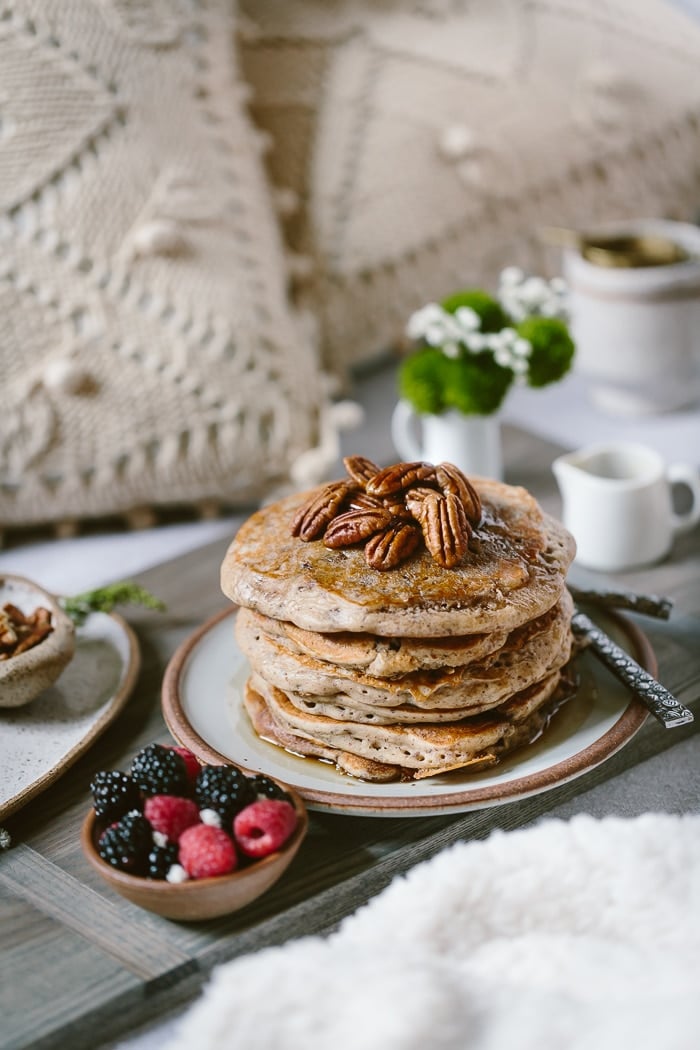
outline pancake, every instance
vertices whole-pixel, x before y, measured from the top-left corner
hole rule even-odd
[[[221,569],[221,590],[234,602],[277,620],[288,621],[305,630],[330,633],[344,631],[368,633],[386,637],[450,637],[512,629],[546,612],[560,599],[565,575],[576,550],[572,536],[559,522],[544,513],[527,490],[488,479],[473,479],[484,507],[482,518],[472,533],[465,556],[455,568],[443,569],[423,547],[391,571],[380,573],[367,564],[362,546],[329,549],[321,539],[305,542],[291,534],[291,521],[314,492],[291,495],[256,512],[241,527],[226,553]]]
[[[319,715],[301,714],[284,693],[257,676],[252,676],[246,687],[244,703],[253,725],[261,736],[297,753],[314,755],[331,760],[348,772],[345,756],[355,756],[356,773],[364,779],[388,779],[393,778],[418,779],[455,769],[480,769],[496,763],[505,754],[533,740],[539,735],[562,700],[560,671],[511,698],[503,708],[482,716],[447,724],[379,726],[362,726],[352,722],[344,723]],[[364,767],[364,763],[380,764],[374,775]]]
[[[459,710],[462,717],[489,709],[565,664],[570,657],[571,645],[570,621],[572,602],[566,591],[558,604],[541,617],[512,631],[501,649],[481,660],[462,667],[416,672],[393,679],[376,678],[295,652],[277,639],[269,637],[259,629],[257,620],[240,609],[236,624],[236,637],[253,670],[283,691],[334,704],[362,715],[361,721],[372,721],[364,716],[375,707],[394,723],[399,720],[395,712],[415,708],[425,711]]]
[[[508,631],[504,630],[483,634],[438,638],[383,637],[361,632],[316,632],[303,629],[287,621],[279,621],[250,610],[245,610],[246,619],[267,636],[284,643],[289,649],[344,668],[359,671],[380,678],[390,678],[420,670],[439,670],[451,667],[459,667],[481,659],[502,647],[508,636]]]

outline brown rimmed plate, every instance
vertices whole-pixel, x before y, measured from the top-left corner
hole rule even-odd
[[[169,663],[163,680],[162,710],[171,735],[206,763],[232,762],[251,771],[263,773],[293,786],[311,809],[366,816],[417,816],[466,811],[507,803],[554,788],[593,769],[626,745],[647,719],[647,709],[590,654],[583,652],[576,660],[581,682],[575,697],[562,707],[538,741],[506,757],[499,765],[481,773],[451,773],[408,783],[370,784],[338,772],[333,765],[313,759],[302,758],[261,740],[253,731],[242,704],[243,688],[250,670],[234,638],[235,607],[213,616],[181,644]],[[658,670],[653,649],[643,632],[626,617],[597,612],[594,619],[652,675]]]

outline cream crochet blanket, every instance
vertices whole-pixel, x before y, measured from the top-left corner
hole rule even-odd
[[[700,816],[648,815],[633,819],[576,817],[568,822],[550,819],[522,831],[493,833],[487,840],[456,844],[395,881],[327,938],[309,937],[236,960],[216,970],[200,1001],[189,1011],[168,1050],[229,1050],[355,1050],[559,1050],[690,1050],[700,1045],[696,983],[700,970]]]

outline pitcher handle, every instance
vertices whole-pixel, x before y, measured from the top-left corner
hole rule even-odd
[[[393,443],[400,456],[407,461],[414,461],[423,459],[423,452],[414,430],[419,424],[419,417],[408,400],[402,399],[396,403],[391,420],[391,434]]]
[[[673,512],[672,519],[674,531],[678,533],[683,533],[692,529],[700,520],[700,475],[695,467],[682,463],[675,463],[668,466],[667,471],[667,477],[670,485],[681,484],[686,486],[692,494],[692,504],[688,511],[681,514]]]

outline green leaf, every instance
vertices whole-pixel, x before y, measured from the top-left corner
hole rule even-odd
[[[95,611],[110,612],[118,605],[131,604],[139,605],[156,610],[164,611],[166,607],[164,603],[141,586],[131,581],[122,581],[69,597],[65,597],[60,600],[61,605],[77,626],[83,624],[90,613]]]

